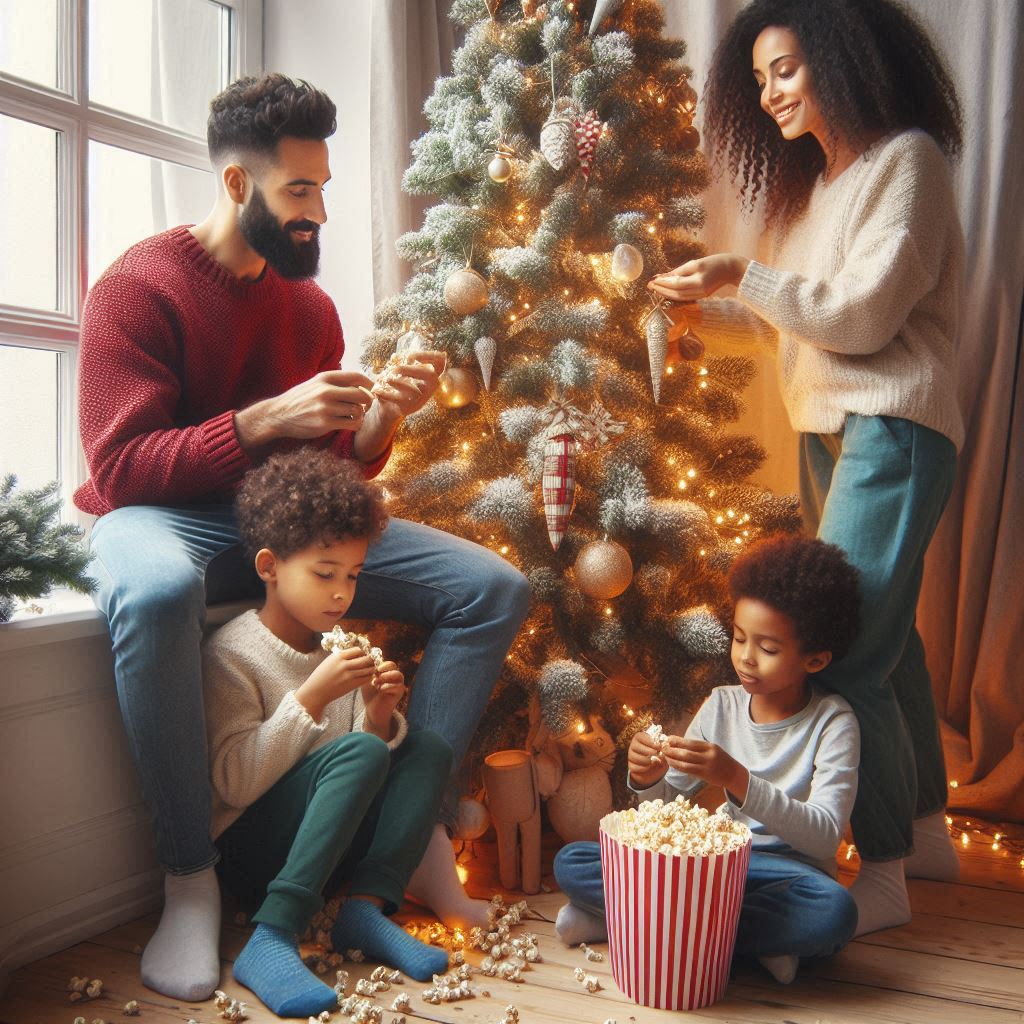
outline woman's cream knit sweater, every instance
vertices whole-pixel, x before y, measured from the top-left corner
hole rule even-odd
[[[965,434],[956,396],[955,359],[964,246],[946,159],[929,134],[909,129],[880,139],[832,182],[818,181],[805,212],[776,242],[771,267],[752,260],[739,286],[737,299],[703,299],[698,333],[709,342],[748,342],[756,339],[776,348],[779,386],[795,431],[828,434],[840,432],[848,414],[899,416],[938,431],[960,448]]]

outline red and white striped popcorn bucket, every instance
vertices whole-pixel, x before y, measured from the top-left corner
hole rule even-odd
[[[663,854],[619,843],[616,812],[602,818],[599,832],[612,976],[618,988],[640,1005],[671,1010],[692,1010],[711,1005],[722,998],[727,986],[751,849],[751,840],[728,853],[699,857]]]

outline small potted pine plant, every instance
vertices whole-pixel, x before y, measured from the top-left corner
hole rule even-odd
[[[15,474],[6,474],[0,482],[0,622],[8,621],[17,608],[19,600],[29,600],[46,596],[54,585],[62,585],[83,593],[92,593],[96,582],[84,573],[91,557],[81,541],[82,531],[77,525],[59,523],[61,502],[58,483],[54,481],[40,488],[18,490]]]

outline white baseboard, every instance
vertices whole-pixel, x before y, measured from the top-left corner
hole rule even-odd
[[[45,908],[28,918],[22,919],[0,930],[0,993],[14,970],[35,960],[43,958],[152,911],[161,905],[163,871],[155,868],[147,872],[113,882],[103,887],[57,905]]]

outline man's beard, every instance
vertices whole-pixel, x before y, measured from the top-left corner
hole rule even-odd
[[[260,189],[254,185],[253,194],[248,204],[242,211],[239,221],[240,230],[248,245],[257,253],[282,277],[289,279],[302,279],[314,277],[318,273],[320,252],[318,233],[319,225],[307,220],[289,222],[282,227],[267,205]],[[297,242],[291,235],[292,230],[313,231],[313,237],[308,242]]]

